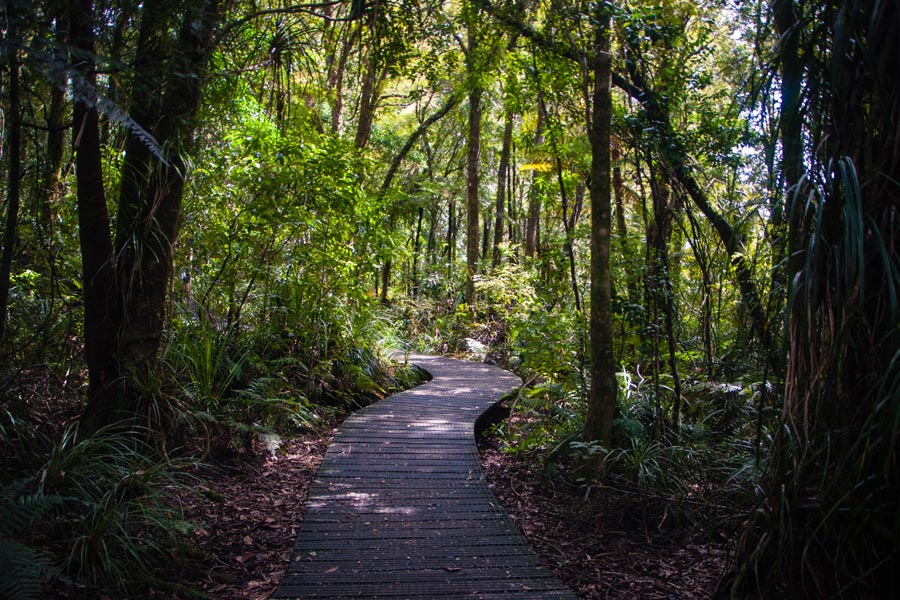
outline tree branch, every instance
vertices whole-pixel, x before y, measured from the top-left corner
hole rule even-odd
[[[418,128],[411,134],[402,148],[394,157],[384,179],[379,191],[379,195],[383,195],[390,186],[402,162],[418,140],[427,130],[432,125],[448,114],[462,99],[462,93],[455,91],[449,95],[444,104],[433,114],[420,124]]]

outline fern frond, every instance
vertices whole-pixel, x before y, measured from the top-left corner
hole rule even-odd
[[[48,558],[29,546],[16,542],[0,540],[0,600],[28,600],[42,598],[42,585],[49,577],[54,569]]]
[[[139,124],[124,110],[116,103],[102,96],[96,86],[75,70],[67,68],[69,66],[57,56],[51,53],[32,50],[29,56],[29,62],[42,71],[48,82],[52,85],[64,87],[67,80],[72,81],[72,91],[74,99],[98,110],[101,114],[112,122],[122,126],[128,130],[144,144],[149,151],[164,165],[168,167],[169,163],[161,146],[154,137]],[[76,49],[69,49],[74,53]]]
[[[15,535],[33,523],[38,521],[65,503],[66,499],[61,496],[32,491],[33,481],[30,477],[12,481],[5,489],[0,497],[0,508],[4,517],[0,521],[0,537]]]

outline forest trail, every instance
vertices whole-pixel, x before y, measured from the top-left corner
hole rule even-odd
[[[540,563],[486,484],[474,440],[475,421],[506,393],[522,383],[518,377],[497,367],[440,357],[413,355],[409,360],[432,373],[433,380],[358,411],[346,420],[329,448],[310,489],[291,564],[272,598],[291,599],[387,598],[408,599],[458,598],[560,599],[575,600],[576,596]]]

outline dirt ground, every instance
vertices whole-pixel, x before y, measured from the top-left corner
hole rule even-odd
[[[709,599],[724,569],[728,546],[727,533],[714,525],[721,522],[696,506],[686,507],[666,500],[606,486],[572,484],[563,479],[546,477],[530,462],[514,458],[499,451],[495,440],[486,440],[482,445],[482,462],[493,491],[522,531],[543,562],[581,597],[586,599],[643,600]]]

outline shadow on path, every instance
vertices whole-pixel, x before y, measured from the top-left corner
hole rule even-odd
[[[397,599],[506,598],[513,600],[552,599],[575,600],[575,595],[538,563],[536,557],[486,485],[474,440],[474,422],[506,393],[522,383],[518,377],[497,367],[440,357],[411,355],[409,360],[432,373],[433,380],[358,411],[346,420],[328,450],[310,490],[291,565],[272,598],[286,599],[393,598]]]

